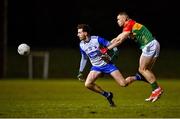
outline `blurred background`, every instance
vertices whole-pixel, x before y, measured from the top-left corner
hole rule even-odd
[[[156,75],[165,78],[180,78],[180,49],[179,45],[180,41],[179,36],[179,20],[180,22],[179,13],[179,4],[174,0],[163,0],[157,1],[153,0],[149,1],[115,0],[107,0],[103,1],[91,0],[68,0],[64,1],[56,0],[0,0],[0,13],[1,11],[0,23],[0,78],[29,78],[29,56],[20,56],[17,52],[17,48],[20,43],[27,43],[31,48],[32,52],[49,52],[48,71],[48,78],[62,78],[66,77],[75,79],[79,69],[80,56],[79,49],[79,40],[77,37],[77,31],[76,26],[80,23],[88,23],[93,29],[93,35],[99,35],[109,40],[110,40],[120,33],[122,29],[119,28],[116,21],[116,17],[119,12],[124,10],[129,13],[131,18],[147,26],[161,44],[161,51],[160,56],[154,68]],[[117,65],[125,76],[134,74],[137,70],[139,56],[141,52],[131,40],[127,40],[122,45],[118,47],[120,51],[119,58],[117,62]],[[44,57],[38,56],[33,56],[33,77],[39,78],[43,77],[44,69]],[[86,67],[86,73],[90,70]]]

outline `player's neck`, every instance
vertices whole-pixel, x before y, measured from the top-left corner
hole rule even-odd
[[[131,19],[127,19],[124,24],[123,26],[126,26]]]
[[[87,43],[90,41],[90,37],[88,37],[83,41]]]

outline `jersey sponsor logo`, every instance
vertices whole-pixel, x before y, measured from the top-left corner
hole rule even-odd
[[[98,52],[97,50],[89,53],[88,52],[88,56],[91,58],[97,58],[95,57],[99,56],[100,52]]]

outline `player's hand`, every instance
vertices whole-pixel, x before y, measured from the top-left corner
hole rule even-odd
[[[111,60],[111,58],[107,53],[101,56],[101,57],[105,62],[109,63]]]
[[[101,50],[99,51],[103,54],[106,54],[108,50],[108,48],[104,47],[99,49]]]
[[[79,72],[77,76],[77,78],[81,81],[85,81],[85,79],[83,77],[83,73],[81,72]]]

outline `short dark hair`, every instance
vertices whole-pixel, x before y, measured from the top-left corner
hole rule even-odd
[[[129,15],[126,13],[128,12],[123,11],[119,12],[118,16],[119,15],[124,15],[128,18],[126,19],[129,19]]]
[[[87,32],[89,35],[91,33],[91,29],[89,25],[87,24],[78,24],[77,29],[82,29],[84,31],[82,32]]]

